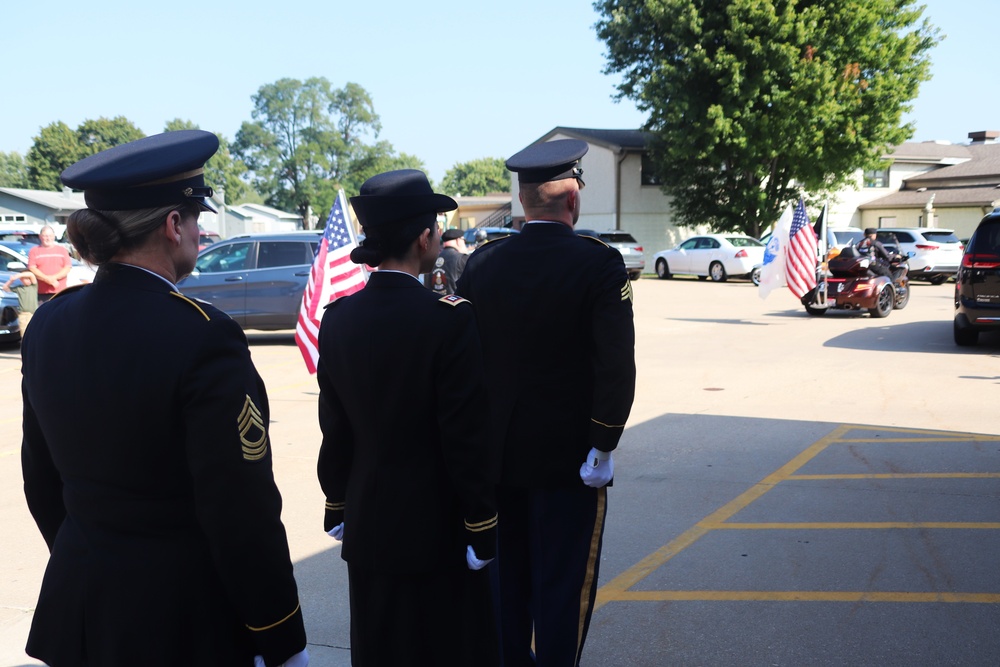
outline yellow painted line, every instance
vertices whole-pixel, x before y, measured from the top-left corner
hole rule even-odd
[[[875,426],[856,424],[843,424],[844,427],[848,427],[848,431],[860,430],[895,433],[914,434],[929,436],[939,436],[949,440],[955,439],[968,440],[974,439],[995,440],[1000,440],[1000,436],[996,435],[958,434],[951,431],[946,431],[923,429],[915,429],[903,427],[897,427]],[[885,441],[888,439],[880,438],[868,438],[859,440],[859,442],[881,441]],[[908,441],[909,439],[901,438],[900,441]],[[844,441],[854,441],[849,438]]]
[[[877,530],[894,529],[950,529],[973,530],[1000,530],[1000,523],[996,522],[811,522],[789,523],[728,523],[724,522],[714,523],[708,523],[702,522],[700,525],[710,530],[864,530],[873,529]]]
[[[595,611],[609,600],[626,591],[706,534],[712,525],[721,524],[745,508],[795,472],[855,427],[841,424],[825,437],[814,443],[777,470],[673,540],[616,577],[600,588],[596,594]]]
[[[811,481],[844,480],[879,479],[995,479],[1000,478],[1000,472],[991,472],[989,473],[912,473],[832,474],[793,475],[788,477],[788,481],[806,480]]]
[[[854,443],[904,443],[908,444],[924,442],[958,442],[981,441],[999,441],[1000,437],[969,434],[969,435],[961,437],[928,437],[896,438],[845,438],[840,440],[839,443],[849,444]]]
[[[792,602],[797,601],[820,602],[881,602],[904,603],[963,603],[1000,604],[1000,594],[989,593],[911,592],[846,591],[624,591],[608,601],[757,601]]]
[[[7,450],[9,451],[0,452],[0,458],[11,456],[20,452],[20,450]]]

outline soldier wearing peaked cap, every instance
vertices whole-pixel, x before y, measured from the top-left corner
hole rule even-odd
[[[22,462],[26,502],[51,552],[25,650],[53,667],[118,666],[302,666],[308,664],[304,628],[271,463],[268,399],[239,326],[220,310],[184,297],[174,284],[193,269],[199,245],[198,213],[211,207],[202,167],[219,146],[215,134],[184,130],[149,137],[93,155],[62,172],[65,185],[84,190],[87,207],[71,215],[66,229],[82,257],[100,266],[93,284],[66,290],[38,309],[22,345],[24,404]],[[66,374],[85,379],[86,391],[67,392]]]
[[[608,487],[613,475],[613,455],[633,403],[635,376],[632,292],[621,255],[598,240],[573,233],[581,208],[582,171],[579,162],[588,149],[585,141],[559,140],[530,146],[507,160],[507,168],[518,174],[520,197],[527,220],[520,233],[488,244],[471,255],[456,292],[474,303],[484,351],[492,433],[498,437],[503,459],[497,504],[501,519],[498,536],[498,565],[501,650],[505,667],[537,665],[578,665],[595,601]]]
[[[430,270],[440,251],[436,214],[457,208],[453,199],[433,192],[424,174],[414,169],[382,173],[366,181],[351,203],[365,231],[364,245],[352,251],[352,261],[379,267],[363,290],[328,305],[319,334],[320,425],[324,434],[318,464],[319,479],[327,500],[325,530],[343,542],[342,557],[347,563],[350,587],[352,665],[359,667],[375,665],[485,667],[499,663],[486,563],[494,557],[497,520],[494,497],[495,463],[480,416],[485,404],[481,351],[471,304],[457,297],[437,295],[423,286],[417,276]]]
[[[463,234],[459,229],[449,229],[441,234],[442,250],[432,269],[427,275],[427,283],[430,288],[440,295],[449,295],[455,293],[457,281],[464,269],[468,256]]]

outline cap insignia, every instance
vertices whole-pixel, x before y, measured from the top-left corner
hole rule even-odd
[[[256,461],[264,457],[267,452],[267,434],[261,413],[248,394],[244,405],[237,420],[244,459],[248,461]]]

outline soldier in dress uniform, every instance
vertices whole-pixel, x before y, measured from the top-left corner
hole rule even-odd
[[[84,191],[87,206],[68,218],[68,235],[84,259],[100,266],[92,284],[64,290],[37,311],[22,344],[24,405],[22,459],[26,502],[51,552],[25,650],[53,667],[202,666],[307,665],[306,637],[284,528],[280,520],[281,500],[272,475],[268,399],[241,328],[221,310],[183,296],[174,285],[194,268],[199,242],[198,216],[202,209],[212,210],[202,166],[219,148],[215,134],[191,130],[156,135],[113,148],[76,163],[62,173],[63,184]]]
[[[317,471],[326,499],[325,530],[343,542],[342,557],[347,563],[350,587],[352,665],[356,667],[385,666],[487,667],[499,663],[488,576],[481,568],[494,557],[497,520],[494,496],[496,469],[480,415],[485,406],[481,350],[471,304],[457,296],[439,296],[424,287],[417,276],[430,270],[440,251],[436,214],[457,208],[454,199],[432,192],[425,175],[416,169],[382,173],[366,181],[351,203],[365,231],[364,244],[351,252],[352,261],[378,267],[363,290],[333,302],[324,314],[319,336],[319,412],[323,438]]]
[[[428,276],[428,286],[440,295],[449,295],[455,293],[457,281],[461,275],[468,259],[468,255],[463,234],[459,229],[448,229],[441,236],[442,248],[441,252]]]
[[[632,291],[620,252],[595,239],[576,235],[573,229],[579,215],[582,172],[577,163],[587,150],[587,143],[575,140],[559,140],[528,147],[505,162],[517,174],[526,220],[519,234],[492,241],[471,255],[456,292],[474,303],[484,349],[492,433],[499,438],[503,461],[498,495],[499,525],[498,566],[502,656],[505,667],[536,665],[573,667],[579,663],[595,599],[607,498],[606,486],[613,477],[612,451],[616,448],[631,408],[635,379]]]

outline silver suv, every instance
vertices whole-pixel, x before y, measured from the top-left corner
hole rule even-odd
[[[580,235],[589,236],[599,239],[608,245],[618,250],[622,255],[626,269],[631,280],[637,280],[645,268],[645,260],[643,247],[627,232],[620,230],[599,231],[584,229],[577,229],[576,233]]]
[[[879,228],[877,232],[877,239],[885,245],[897,245],[899,253],[905,255],[911,253],[909,264],[909,275],[911,279],[926,280],[936,285],[943,283],[956,274],[962,259],[964,247],[953,230],[932,228]]]

